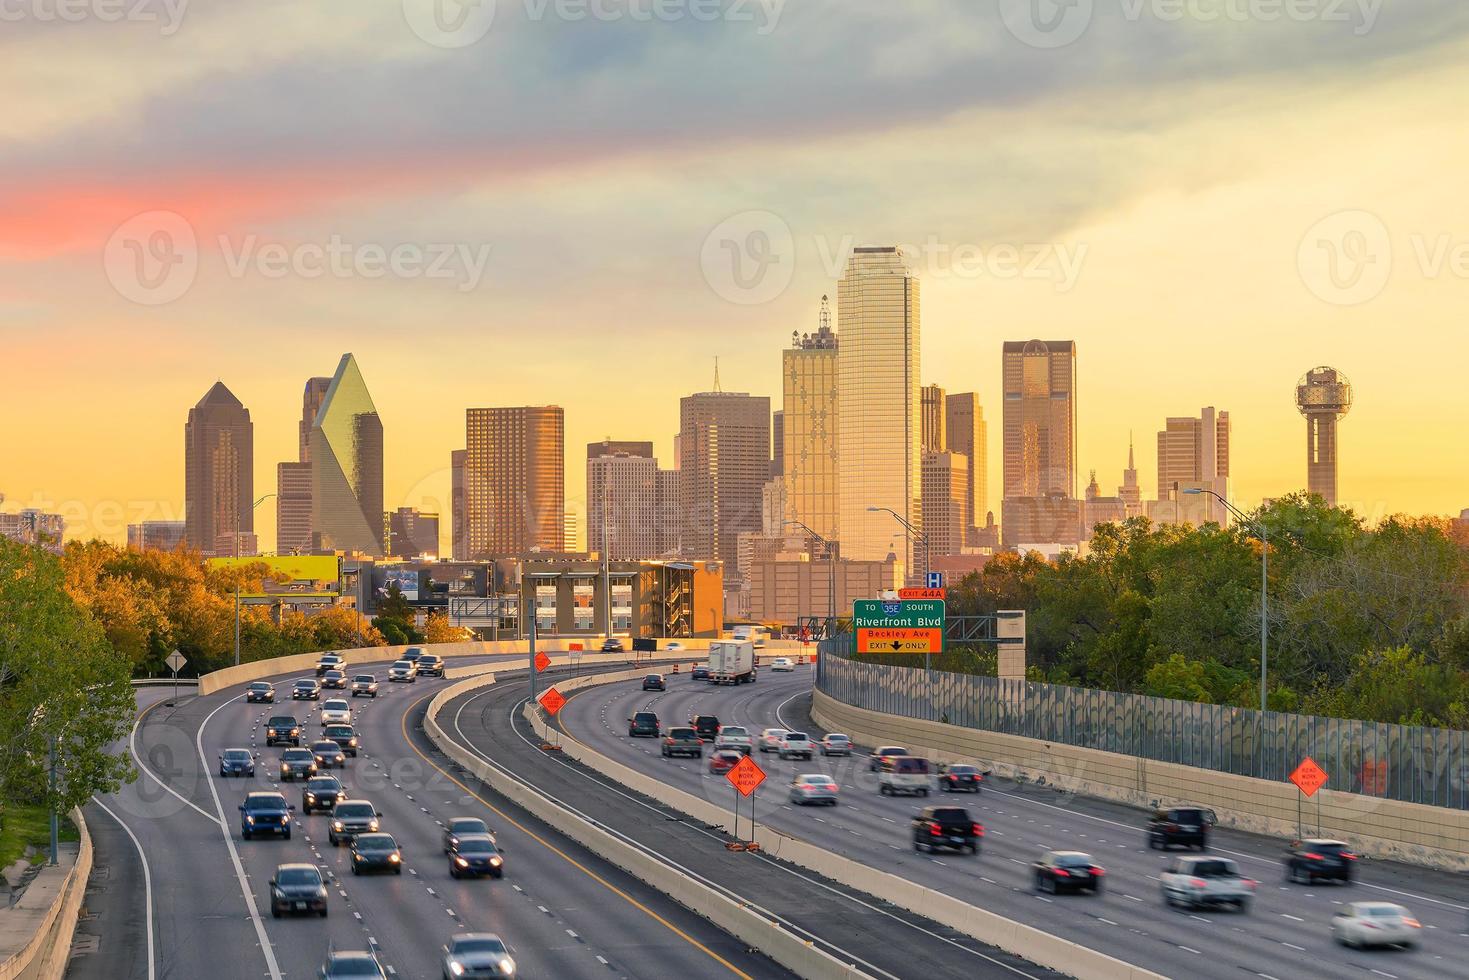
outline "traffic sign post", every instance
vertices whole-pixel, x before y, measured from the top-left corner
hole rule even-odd
[[[551,663],[550,658],[543,652],[538,652],[535,657],[534,664],[536,672],[543,672]]]
[[[181,668],[187,664],[187,660],[178,649],[174,649],[165,660],[165,664],[171,669],[173,678],[173,702],[176,703],[177,699],[177,685],[178,673]],[[173,703],[168,706],[172,707]]]
[[[741,797],[751,797],[755,790],[766,778],[765,771],[747,754],[733,767],[727,772],[725,777],[735,789],[734,808],[734,816],[735,820],[734,833],[736,844],[740,844],[738,835],[739,801]],[[751,802],[751,844],[754,845],[755,829],[754,801],[752,797]]]
[[[944,585],[944,573],[939,571],[928,571],[926,574],[926,584],[929,589],[942,589]]]
[[[1303,798],[1315,796],[1328,780],[1328,774],[1308,755],[1289,776],[1289,780],[1298,787],[1298,835],[1303,836],[1301,811]],[[1317,832],[1320,833],[1320,800],[1318,796],[1318,821]]]
[[[856,600],[853,609],[853,623],[858,653],[922,653],[925,657],[925,669],[931,672],[931,654],[943,652],[943,632],[946,616],[946,602],[942,599],[903,599],[897,600]]]
[[[555,716],[566,703],[566,699],[553,685],[539,698],[539,702],[543,709],[551,716]]]

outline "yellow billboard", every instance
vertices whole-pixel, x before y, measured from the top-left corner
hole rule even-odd
[[[242,597],[288,596],[297,597],[338,597],[341,593],[341,558],[337,556],[289,555],[285,556],[225,557],[208,559],[210,563],[221,568],[256,565],[266,565],[270,571],[263,592],[241,593]]]

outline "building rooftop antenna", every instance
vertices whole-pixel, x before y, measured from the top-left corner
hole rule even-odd
[[[719,369],[719,358],[716,354],[714,358],[714,379],[713,392],[721,392],[722,390],[720,382]]]

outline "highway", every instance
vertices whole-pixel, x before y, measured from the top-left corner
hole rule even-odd
[[[851,758],[781,763],[774,754],[755,756],[770,777],[758,794],[757,818],[768,826],[1143,967],[1175,977],[1383,976],[1393,978],[1469,977],[1469,914],[1463,880],[1455,875],[1364,859],[1355,886],[1287,884],[1282,878],[1281,841],[1225,830],[1216,831],[1211,851],[1238,859],[1244,873],[1261,880],[1253,910],[1245,916],[1232,911],[1184,912],[1164,906],[1156,879],[1167,858],[1145,847],[1143,814],[1136,809],[1034,787],[990,786],[983,794],[892,799],[879,795],[864,753]],[[808,715],[813,668],[805,664],[789,675],[764,671],[754,686],[716,687],[670,674],[668,692],[643,692],[636,681],[587,689],[574,695],[557,718],[567,734],[620,761],[715,802],[726,804],[731,794],[725,778],[708,774],[700,760],[661,759],[657,740],[627,738],[626,719],[634,710],[654,709],[665,724],[686,724],[693,713],[714,714],[725,724],[802,729],[821,736]],[[1341,903],[1364,900],[1397,901],[1407,906],[1425,925],[1420,950],[1355,951],[1338,946],[1330,940],[1329,920]],[[908,836],[908,821],[924,804],[948,801],[969,807],[988,832],[981,856],[915,853]],[[1106,888],[1101,896],[1044,896],[1033,893],[1029,862],[1051,848],[1088,850],[1107,870]],[[842,787],[843,799],[838,807],[805,809],[787,805],[784,786],[796,772],[830,772]]]
[[[403,850],[405,871],[401,876],[351,876],[347,847],[333,848],[326,839],[326,815],[303,816],[300,785],[275,781],[280,748],[265,749],[263,726],[270,713],[289,713],[307,721],[307,734],[318,733],[315,702],[244,703],[241,687],[167,706],[155,690],[142,691],[134,746],[150,773],[88,807],[88,822],[97,828],[97,862],[104,870],[89,893],[85,937],[68,976],[247,980],[313,977],[330,948],[375,950],[392,976],[439,978],[442,946],[454,932],[497,931],[512,946],[521,976],[586,978],[695,976],[787,977],[785,970],[526,815],[480,785],[442,772],[419,726],[430,695],[451,682],[421,677],[415,684],[382,685],[379,699],[352,702],[363,751],[341,774],[353,797],[373,800]],[[507,861],[504,880],[451,880],[440,846],[441,821],[460,815],[481,816],[497,833]],[[313,862],[330,874],[330,917],[271,918],[267,883],[278,863]],[[240,840],[237,806],[248,790],[280,789],[298,808],[292,840]],[[255,779],[217,777],[217,755],[232,746],[261,753]],[[283,693],[296,675],[272,679]],[[500,658],[508,666],[524,664],[524,657]],[[385,675],[385,664],[359,668]],[[152,911],[151,955],[146,917]]]

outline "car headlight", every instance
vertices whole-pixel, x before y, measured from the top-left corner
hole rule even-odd
[[[392,853],[389,857],[390,862],[395,863],[399,863],[401,859],[400,855],[396,853]]]
[[[291,736],[295,736],[299,735],[299,729],[294,727],[291,731]]]
[[[286,824],[290,822],[290,818],[289,814],[284,814],[281,818],[282,824]]]
[[[468,867],[468,861],[462,857],[456,856],[455,859],[455,863],[461,867]]]
[[[363,856],[359,853],[354,852],[353,857],[354,861],[359,861],[363,860]]]
[[[378,821],[374,820],[370,822],[369,827],[371,831],[375,832],[379,829],[379,825]]]
[[[305,798],[308,802],[316,800],[315,794],[311,793],[306,793]]]
[[[334,830],[340,831],[344,829],[344,824],[340,821],[333,821],[332,826]]]
[[[464,967],[459,961],[451,960],[449,964],[450,970],[455,976],[461,976],[464,972]]]
[[[246,815],[246,822],[252,826],[255,822],[255,818],[251,815]]]
[[[317,893],[318,897],[326,898],[327,894],[327,887],[323,884],[318,888]]]
[[[508,957],[500,961],[500,969],[507,975],[513,975],[515,972],[515,964],[513,960]]]
[[[490,859],[490,865],[497,867],[502,864],[502,859],[497,856]]]
[[[286,773],[289,769],[289,765],[283,762],[279,770],[283,773]]]

